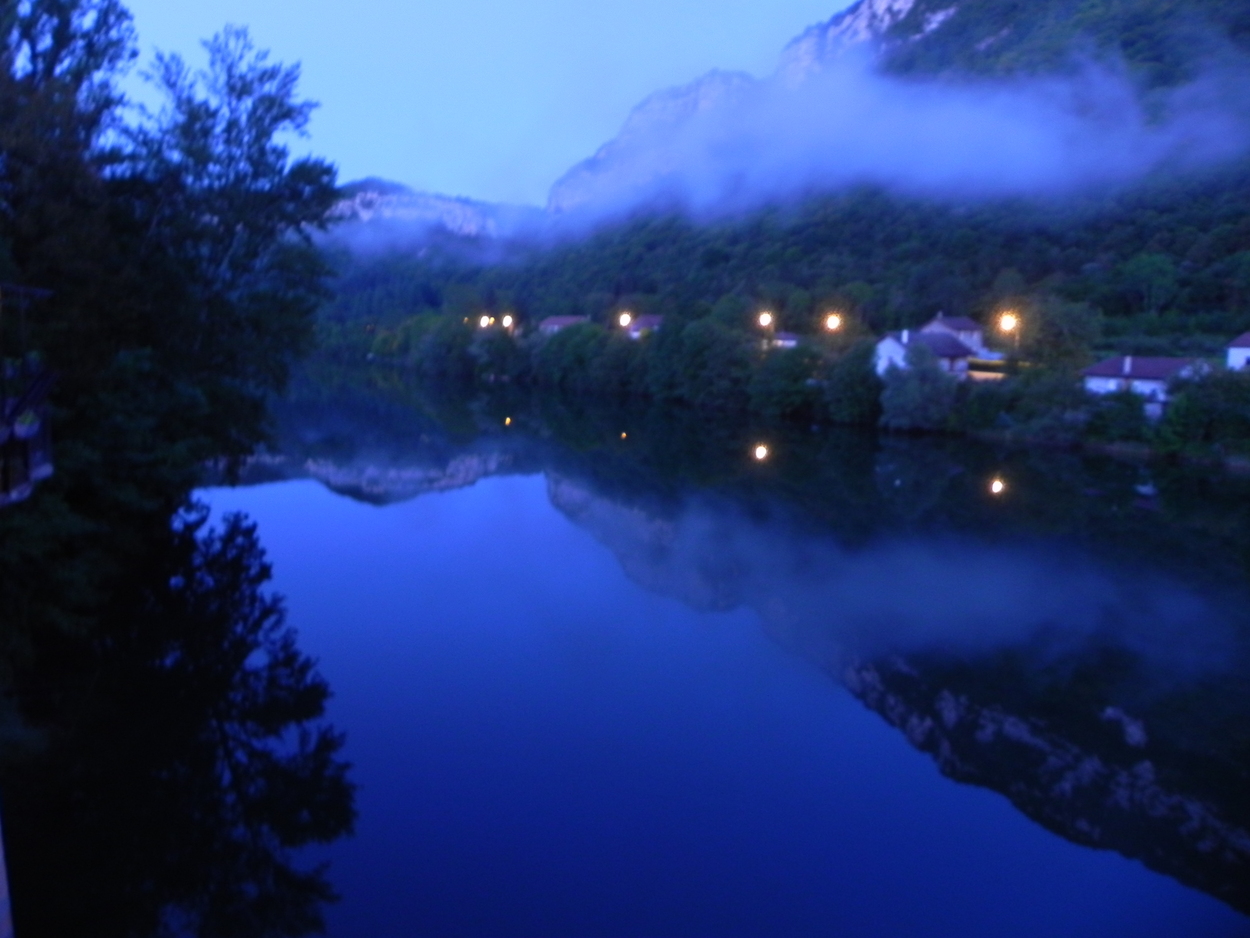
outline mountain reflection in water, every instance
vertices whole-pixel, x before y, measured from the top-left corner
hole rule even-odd
[[[749,458],[753,431],[693,426],[670,414],[627,423],[621,416],[545,414],[503,420],[489,411],[464,417],[457,438],[422,423],[324,405],[287,410],[285,453],[252,466],[255,478],[313,477],[342,492],[380,505],[471,484],[492,475],[545,473],[549,502],[609,550],[635,584],[699,610],[752,609],[774,640],[827,672],[932,759],[946,776],[1001,792],[1026,816],[1075,843],[1114,850],[1250,914],[1250,590],[1250,480],[1161,465],[1148,467],[1062,452],[1009,452],[965,441],[878,439],[850,434],[772,436],[773,459],[761,467]],[[992,479],[1007,479],[1006,492],[993,492]]]

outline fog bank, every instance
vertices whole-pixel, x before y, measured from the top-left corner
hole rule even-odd
[[[675,202],[699,214],[738,211],[859,184],[879,185],[902,195],[958,200],[1021,197],[1051,199],[1129,185],[1159,171],[1186,173],[1224,164],[1250,152],[1250,109],[1244,95],[1250,68],[1222,66],[1189,85],[1142,98],[1123,69],[1091,64],[1070,75],[1028,79],[978,80],[906,80],[876,73],[866,58],[848,55],[799,84],[774,80],[735,85],[729,92],[704,98],[691,114],[658,114],[652,122],[637,112],[623,134],[555,183],[550,207],[569,217],[620,214],[651,202]],[[673,94],[699,95],[699,82]]]

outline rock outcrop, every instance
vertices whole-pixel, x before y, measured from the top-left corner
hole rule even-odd
[[[332,209],[331,220],[338,223],[390,223],[404,226],[411,230],[444,231],[463,238],[496,238],[508,236],[526,225],[540,221],[542,212],[536,208],[488,203],[460,197],[452,197],[411,190],[401,185],[382,180],[369,179],[344,186],[344,198]]]
[[[851,49],[861,49],[878,43],[912,11],[917,0],[861,0],[827,21],[811,26],[785,47],[777,74],[789,83],[799,82],[814,75]]]

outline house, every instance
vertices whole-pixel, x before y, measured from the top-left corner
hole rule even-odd
[[[1146,398],[1146,413],[1152,417],[1159,417],[1169,399],[1169,384],[1176,379],[1198,377],[1208,372],[1210,368],[1201,359],[1187,358],[1135,356],[1129,355],[1107,359],[1083,370],[1084,386],[1089,393],[1101,395],[1129,391]]]
[[[642,315],[631,319],[625,330],[631,339],[638,340],[644,335],[657,330],[662,326],[664,317],[659,315]]]
[[[1250,364],[1250,331],[1231,341],[1227,349],[1227,368],[1231,371],[1239,371],[1247,369]]]
[[[920,329],[923,334],[950,334],[972,351],[972,357],[991,360],[999,360],[1003,358],[1002,354],[992,351],[985,346],[982,326],[974,320],[960,316],[948,317],[939,312],[936,317]]]
[[[769,345],[774,348],[788,349],[792,349],[797,347],[800,341],[800,336],[796,334],[782,331],[774,334],[769,341]]]
[[[907,369],[907,349],[916,343],[925,346],[932,352],[942,370],[960,379],[967,378],[968,359],[974,356],[974,350],[965,344],[951,332],[943,330],[903,330],[899,332],[890,333],[877,343],[875,358],[875,370],[879,376],[884,376],[890,368]]]
[[[548,336],[553,335],[569,327],[589,322],[589,318],[585,316],[552,316],[544,319],[539,323],[538,328],[540,334]]]

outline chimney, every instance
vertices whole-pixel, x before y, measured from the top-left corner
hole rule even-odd
[[[1127,376],[1132,373],[1133,356],[1129,355],[1124,357],[1123,362],[1123,374]]]

